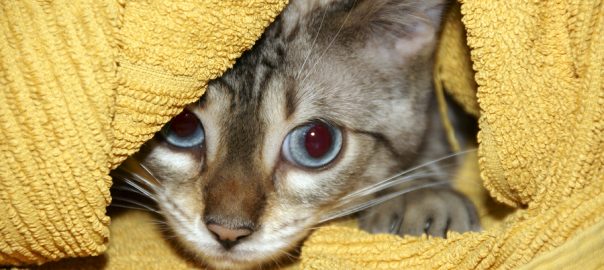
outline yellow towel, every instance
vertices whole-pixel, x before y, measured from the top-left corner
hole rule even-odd
[[[107,171],[135,149],[185,103],[195,99],[202,91],[204,82],[227,66],[237,54],[250,43],[284,2],[274,1],[271,8],[237,8],[238,1],[207,1],[201,4],[132,2],[103,4],[94,1],[72,5],[55,1],[52,5],[16,2],[2,4],[2,32],[8,37],[0,43],[0,82],[2,86],[0,123],[2,127],[0,190],[0,263],[35,263],[67,257],[93,255],[104,251],[107,233],[104,207],[109,200]],[[450,234],[448,239],[372,235],[344,226],[330,226],[316,231],[303,246],[300,269],[422,269],[515,268],[523,266],[527,269],[558,267],[596,269],[604,266],[602,229],[604,225],[604,4],[600,1],[498,1],[464,0],[461,4],[463,28],[454,8],[449,15],[439,53],[436,80],[472,113],[480,116],[480,147],[478,155],[482,178],[489,194],[515,210],[506,216],[492,210],[479,192],[469,190],[480,209],[486,230],[480,233]],[[92,263],[91,270],[103,267],[117,269],[141,267],[190,268],[185,259],[175,255],[161,239],[151,226],[136,226],[137,222],[149,222],[149,216],[134,212],[117,218],[111,228],[113,235],[107,254],[101,257],[61,261],[55,268],[81,268],[83,263]],[[190,19],[209,2],[231,5],[233,31],[220,28],[205,29]],[[207,45],[189,44],[187,33],[197,31],[209,36]],[[195,58],[207,50],[217,51],[211,60]],[[256,32],[244,38],[243,22]],[[224,36],[235,36],[233,48],[226,46]],[[465,43],[471,48],[471,62],[465,59]],[[166,36],[173,37],[174,43],[162,43]]]
[[[195,101],[202,94],[209,79],[217,76],[232,64],[243,50],[250,47],[285,4],[285,0],[136,1],[61,0],[51,1],[0,1],[0,121],[0,257],[0,265],[41,263],[68,257],[98,255],[107,248],[109,219],[105,214],[105,208],[110,202],[109,188],[111,183],[108,173],[126,157],[134,152],[187,103]]]

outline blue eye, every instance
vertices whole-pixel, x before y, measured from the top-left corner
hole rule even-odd
[[[161,133],[167,142],[177,147],[188,148],[201,145],[205,139],[205,135],[203,127],[200,121],[193,113],[185,109],[184,111],[172,119],[167,125],[162,128]]]
[[[286,137],[282,146],[282,152],[287,160],[298,165],[309,168],[317,168],[326,165],[335,159],[342,146],[342,138],[341,131],[337,128],[327,123],[319,121],[316,121],[293,129]]]

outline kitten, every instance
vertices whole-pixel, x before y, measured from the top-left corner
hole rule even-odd
[[[416,165],[445,155],[447,151],[438,119],[433,119],[432,84],[433,56],[445,0],[357,0],[292,0],[253,48],[242,56],[233,68],[209,84],[207,91],[197,104],[192,104],[165,126],[153,140],[147,143],[135,157],[159,182],[151,195],[179,243],[189,252],[203,258],[204,263],[216,268],[246,268],[257,267],[292,249],[349,194]],[[463,232],[477,229],[478,223],[474,209],[468,200],[445,185],[416,190],[364,211],[360,223],[362,228],[374,233],[383,232],[417,235],[425,232],[435,236],[444,236],[447,229]],[[446,182],[441,176],[429,174],[422,179],[425,184]]]

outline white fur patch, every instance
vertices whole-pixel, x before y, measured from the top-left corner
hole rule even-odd
[[[319,191],[320,187],[317,182],[318,176],[311,175],[307,172],[290,170],[287,174],[286,179],[288,188],[295,190],[301,193],[306,193],[315,191]]]
[[[159,177],[163,179],[176,177],[183,178],[187,178],[187,176],[195,175],[199,171],[201,164],[200,160],[195,160],[193,155],[186,152],[182,152],[174,151],[165,146],[157,145],[151,149],[147,158],[148,162],[153,164],[152,167],[163,168],[155,173],[163,174]],[[162,175],[167,172],[173,172],[174,175]]]

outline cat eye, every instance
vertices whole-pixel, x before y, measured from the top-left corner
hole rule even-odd
[[[165,140],[172,145],[183,148],[190,148],[202,144],[205,138],[205,133],[201,123],[195,114],[185,109],[185,110],[175,117],[167,124],[162,128],[161,133]]]
[[[328,164],[336,158],[342,146],[342,135],[340,129],[322,121],[315,121],[310,123],[297,127],[291,131],[286,137],[282,146],[282,153],[287,160],[298,165],[309,168],[316,168],[324,166]]]

